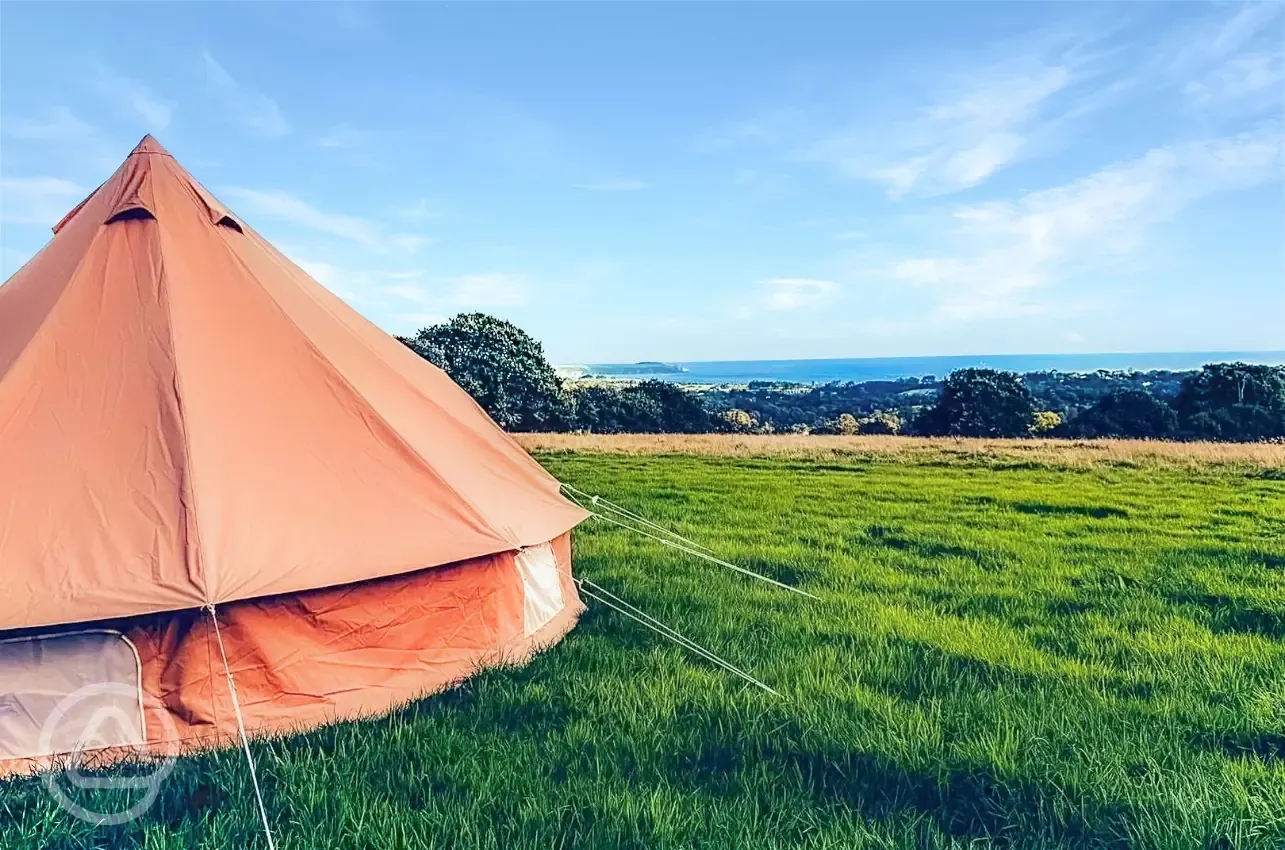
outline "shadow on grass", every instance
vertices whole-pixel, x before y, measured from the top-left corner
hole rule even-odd
[[[1229,733],[1223,732],[1199,731],[1191,735],[1189,739],[1190,744],[1198,749],[1220,751],[1228,757],[1237,758],[1248,757],[1257,759],[1269,764],[1285,764],[1285,733],[1272,732],[1259,734],[1244,732]]]
[[[1061,814],[1056,803],[1062,794],[1027,782],[1015,785],[999,782],[989,772],[979,769],[955,769],[939,773],[911,770],[894,765],[871,753],[847,751],[814,751],[785,747],[767,747],[759,754],[748,754],[740,749],[724,748],[677,754],[672,761],[672,772],[696,793],[730,795],[745,793],[740,776],[761,776],[764,764],[781,784],[793,785],[822,804],[853,808],[870,819],[884,819],[912,813],[928,817],[944,832],[959,839],[987,839],[994,846],[1012,846],[1038,834],[1057,842],[1082,843],[1104,848],[1126,848],[1132,814],[1128,807],[1118,803],[1092,811]]]
[[[1216,633],[1251,634],[1277,640],[1285,638],[1285,611],[1270,610],[1224,595],[1185,591],[1167,594],[1165,598],[1174,605],[1181,606],[1189,610],[1196,608],[1194,619]]]
[[[982,550],[970,547],[921,540],[902,534],[902,529],[879,525],[874,525],[867,528],[863,534],[851,539],[850,543],[866,543],[905,552],[927,560],[955,558],[969,560],[980,569],[989,572],[995,572],[1003,569],[1007,566],[1002,555],[994,550]]]
[[[1122,509],[1104,506],[1080,505],[1059,505],[1030,502],[1016,502],[1012,504],[1012,509],[1022,514],[1061,516],[1083,516],[1096,519],[1119,518],[1125,518],[1129,516],[1128,511]]]

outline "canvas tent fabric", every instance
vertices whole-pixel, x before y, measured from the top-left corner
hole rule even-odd
[[[58,223],[50,243],[0,288],[0,639],[110,621],[139,649],[142,689],[169,713],[179,741],[212,740],[230,733],[227,697],[210,668],[208,621],[200,607],[216,604],[251,729],[277,729],[374,711],[440,687],[482,664],[523,654],[568,630],[582,607],[570,578],[569,531],[588,514],[562,497],[555,481],[442,372],[369,322],[302,271],[200,185],[149,135],[106,182]],[[4,687],[0,682],[0,726],[5,718]],[[531,608],[544,613],[529,630]]]

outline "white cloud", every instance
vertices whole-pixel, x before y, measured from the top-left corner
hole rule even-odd
[[[482,308],[516,306],[526,303],[528,296],[528,282],[524,275],[498,273],[464,275],[445,280],[453,289],[450,302],[462,307]]]
[[[869,238],[869,234],[862,231],[847,231],[836,234],[834,238],[840,240],[863,240]]]
[[[431,241],[428,237],[402,233],[387,233],[380,223],[367,219],[323,211],[284,191],[262,190],[233,186],[221,188],[221,194],[246,204],[252,213],[259,214],[301,225],[320,232],[352,240],[377,251],[397,249],[411,254]]]
[[[1193,105],[1203,107],[1232,102],[1240,102],[1258,96],[1264,97],[1266,101],[1279,106],[1282,94],[1282,85],[1285,81],[1285,54],[1255,53],[1236,57],[1212,70],[1201,79],[1189,82],[1183,90]]]
[[[251,135],[266,137],[277,137],[287,134],[291,129],[276,102],[264,94],[244,88],[219,64],[209,52],[205,51],[203,55],[209,88],[225,109]]]
[[[1234,13],[1215,21],[1212,16],[1195,21],[1192,27],[1179,32],[1176,36],[1183,42],[1172,53],[1171,64],[1179,68],[1197,66],[1203,63],[1224,58],[1241,51],[1265,33],[1272,33],[1276,46],[1280,41],[1279,30],[1271,32],[1284,8],[1278,2],[1247,2],[1234,7]]]
[[[616,178],[595,182],[574,184],[574,188],[595,191],[637,191],[647,188],[647,184],[641,180]]]
[[[838,292],[838,286],[834,281],[800,278],[777,278],[762,281],[765,292],[761,304],[766,310],[785,311],[815,306],[827,300]]]
[[[434,240],[429,237],[419,235],[402,233],[394,233],[386,237],[384,241],[388,246],[399,249],[408,253],[414,253],[424,246],[432,243]]]
[[[248,204],[256,212],[302,225],[329,234],[354,240],[375,248],[380,242],[378,225],[373,222],[356,217],[322,211],[285,191],[265,191],[233,186],[222,189],[222,193]]]
[[[1055,64],[1025,59],[973,74],[970,83],[899,124],[894,122],[890,133],[872,133],[866,125],[831,133],[801,149],[800,158],[825,164],[847,177],[884,183],[890,196],[896,199],[908,194],[928,195],[948,193],[977,185],[1020,157],[1036,122],[1045,113],[1052,98],[1067,89],[1076,80],[1070,63]]]
[[[29,178],[0,178],[0,219],[7,223],[36,224],[52,226],[89,194],[88,190],[68,180],[51,177],[33,177]]]
[[[36,141],[64,141],[89,137],[95,133],[94,128],[74,115],[69,109],[62,107],[53,107],[44,111],[42,115],[34,118],[6,117],[2,124],[3,134],[15,138]]]
[[[171,104],[158,97],[146,86],[140,82],[120,75],[108,68],[101,66],[96,69],[94,85],[98,91],[115,100],[137,115],[145,123],[145,132],[161,132],[170,125],[172,109]]]
[[[528,302],[529,280],[526,275],[513,273],[483,273],[433,278],[426,282],[420,281],[418,273],[386,276],[399,282],[380,286],[380,292],[437,315],[460,309],[490,309],[519,306]]]
[[[1154,149],[1138,159],[1107,167],[1081,180],[1049,189],[1027,193],[1014,201],[972,205],[956,209],[954,238],[961,249],[948,255],[906,259],[891,265],[886,272],[891,279],[913,285],[939,287],[939,315],[956,319],[1031,315],[1046,311],[1049,306],[1030,300],[1029,292],[1090,263],[1133,252],[1143,244],[1149,228],[1172,217],[1203,196],[1281,179],[1282,136],[1279,124],[1237,136],[1171,145]]]

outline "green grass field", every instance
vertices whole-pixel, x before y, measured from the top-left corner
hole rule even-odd
[[[576,570],[759,676],[784,695],[779,699],[745,684],[613,612],[593,606],[569,637],[523,669],[489,671],[459,688],[381,719],[254,745],[281,848],[755,848],[966,847],[988,842],[1007,847],[1274,848],[1285,847],[1285,471],[1256,464],[1119,462],[1079,465],[1001,457],[862,455],[810,458],[660,456],[558,452],[540,458],[561,479],[619,502],[710,546],[721,556],[820,595],[816,602],[758,583],[600,522],[587,522],[575,539]],[[233,750],[182,760],[147,817],[97,831],[62,814],[36,779],[0,785],[0,846],[7,848],[265,848],[242,754]]]

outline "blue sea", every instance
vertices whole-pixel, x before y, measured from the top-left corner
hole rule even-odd
[[[642,379],[651,378],[693,384],[743,384],[752,381],[777,381],[807,384],[841,381],[861,382],[933,375],[940,379],[956,369],[973,367],[999,369],[1021,373],[1038,371],[1087,372],[1099,370],[1195,370],[1208,363],[1240,361],[1259,364],[1285,365],[1285,351],[1252,351],[1248,352],[1176,352],[1001,355],[777,360],[721,361],[666,363],[667,367],[681,367],[683,371],[637,372],[637,364],[588,364],[591,374]]]

